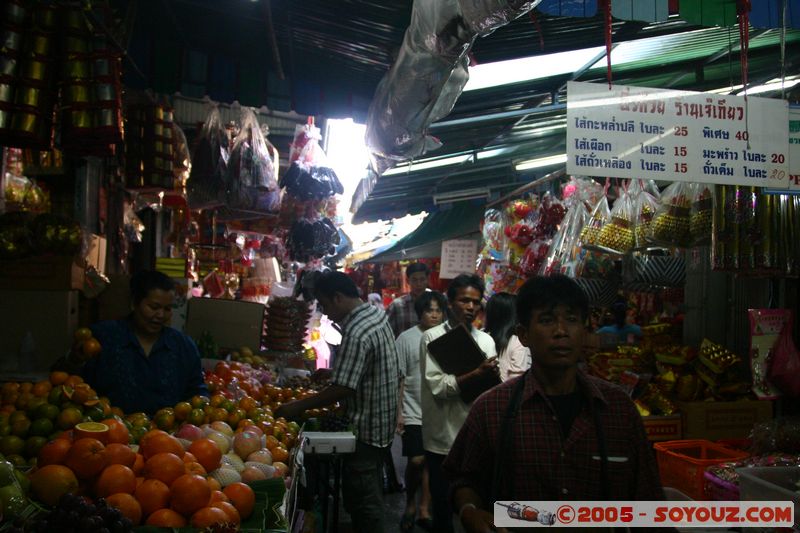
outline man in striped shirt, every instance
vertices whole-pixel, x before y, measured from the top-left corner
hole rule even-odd
[[[393,333],[383,312],[360,300],[355,283],[345,274],[338,272],[328,272],[315,279],[314,293],[325,314],[342,327],[342,341],[335,358],[331,384],[314,396],[284,404],[275,413],[276,417],[298,418],[306,409],[323,407],[338,401],[343,402],[346,415],[355,428],[357,441],[355,453],[346,455],[343,466],[342,487],[345,508],[352,517],[354,532],[359,533],[383,533],[382,467],[384,452],[392,442],[396,426],[400,379],[397,353]]]

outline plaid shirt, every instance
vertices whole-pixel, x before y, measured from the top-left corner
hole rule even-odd
[[[410,294],[406,294],[393,300],[386,311],[388,321],[396,338],[403,332],[418,324],[419,320],[414,308],[414,300]]]
[[[365,302],[356,308],[342,321],[342,341],[337,353],[332,378],[334,384],[354,389],[356,393],[345,401],[345,414],[356,427],[358,440],[373,446],[386,447],[392,442],[396,426],[400,376],[398,365],[398,357],[393,336],[383,312]]]
[[[526,379],[521,406],[514,423],[513,437],[506,479],[513,481],[513,499],[536,501],[585,501],[601,499],[601,471],[597,435],[594,419],[585,401],[566,439],[562,438],[562,430],[542,387],[529,370],[522,377],[510,380],[487,392],[476,400],[443,466],[453,489],[464,486],[472,488],[489,504],[499,430],[515,383],[520,379]],[[607,449],[609,496],[615,500],[664,500],[656,461],[646,436],[641,418],[630,398],[619,387],[579,371],[578,381],[584,397],[589,396],[599,412]]]

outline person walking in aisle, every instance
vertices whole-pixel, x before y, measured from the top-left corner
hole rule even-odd
[[[448,303],[451,313],[449,320],[423,333],[420,345],[420,359],[422,382],[421,392],[423,445],[425,452],[425,461],[428,466],[433,512],[433,530],[437,533],[449,533],[453,531],[453,512],[448,500],[448,486],[443,474],[441,466],[471,407],[460,398],[460,387],[471,380],[483,378],[485,373],[497,373],[497,362],[494,342],[490,336],[472,325],[480,308],[484,290],[483,281],[476,275],[462,274],[453,279],[447,290]],[[461,324],[465,326],[487,358],[480,366],[467,374],[458,376],[444,373],[428,349],[428,344]]]
[[[514,295],[504,292],[494,294],[488,301],[485,310],[485,324],[484,331],[493,338],[498,356],[498,364],[500,379],[504,382],[525,372],[531,365],[531,357],[530,350],[521,344],[516,334],[517,321],[515,304],[516,300]]]
[[[476,400],[443,465],[449,481],[454,506],[467,533],[494,531],[492,502],[500,500],[535,501],[664,500],[664,496],[655,459],[646,436],[641,417],[627,393],[614,384],[587,374],[577,366],[584,349],[589,300],[575,281],[563,276],[529,278],[517,294],[518,336],[522,344],[532,349],[532,367],[521,376],[510,380],[484,394]]]
[[[400,361],[400,369],[404,379],[401,389],[401,411],[398,417],[398,432],[402,437],[403,454],[408,460],[405,473],[406,495],[406,507],[400,524],[401,532],[413,531],[416,516],[417,524],[430,532],[433,524],[429,509],[431,497],[429,486],[429,476],[426,464],[422,438],[421,386],[420,363],[420,342],[425,331],[441,324],[446,313],[447,301],[443,294],[433,291],[426,291],[415,302],[415,309],[420,324],[403,332],[396,340],[396,344]],[[417,506],[416,495],[420,491],[420,500]]]
[[[416,325],[419,319],[416,314],[414,306],[414,302],[427,290],[429,282],[429,270],[426,264],[420,263],[412,263],[406,269],[406,277],[410,287],[410,292],[392,301],[387,310],[387,318],[396,338],[404,331]]]
[[[360,300],[355,283],[342,272],[326,272],[315,279],[314,294],[324,313],[342,327],[342,339],[334,364],[330,385],[316,395],[284,404],[275,411],[275,417],[298,419],[305,410],[327,406],[339,401],[343,402],[346,416],[357,430],[356,452],[344,456],[342,476],[342,492],[345,508],[351,516],[355,533],[384,533],[384,521],[382,478],[383,457],[394,436],[396,427],[400,380],[397,351],[391,329],[383,312]]]

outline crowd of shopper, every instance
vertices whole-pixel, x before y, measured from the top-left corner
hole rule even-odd
[[[385,313],[378,301],[363,303],[355,283],[343,273],[325,273],[315,282],[314,293],[323,311],[342,328],[342,339],[334,363],[331,385],[315,396],[282,405],[275,416],[297,417],[305,410],[340,401],[357,430],[356,452],[345,458],[342,490],[346,509],[352,516],[354,532],[387,532],[382,505],[383,469],[395,433],[401,436],[406,465],[406,503],[399,530],[412,531],[416,525],[438,533],[451,533],[456,519],[468,533],[503,531],[493,525],[493,502],[500,500],[663,500],[656,463],[635,406],[623,389],[589,375],[581,367],[588,331],[588,300],[576,282],[564,276],[537,277],[527,280],[516,295],[497,293],[484,304],[484,284],[478,276],[464,273],[450,281],[446,296],[428,288],[428,267],[417,262],[406,269],[410,292],[392,301]],[[430,349],[431,343],[457,328],[465,328],[482,354],[481,363],[460,375],[446,373]],[[493,374],[499,384],[472,400],[462,393],[473,384]],[[626,336],[637,332],[618,320],[614,334]],[[485,330],[473,327],[482,311]]]

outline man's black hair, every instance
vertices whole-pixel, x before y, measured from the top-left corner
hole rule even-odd
[[[130,281],[130,287],[131,297],[134,304],[138,304],[147,297],[150,291],[158,289],[166,292],[175,290],[175,284],[173,280],[162,272],[149,270],[142,270],[133,275]]]
[[[427,276],[429,275],[430,271],[427,265],[418,262],[412,264],[407,267],[406,272],[406,278],[409,279],[414,274],[419,272],[423,272]]]
[[[353,298],[359,298],[359,291],[354,281],[344,273],[335,271],[330,271],[317,276],[314,280],[314,295],[317,299],[321,296],[332,299],[336,293],[340,293],[345,296]]]
[[[480,292],[480,297],[482,298],[484,293],[485,287],[483,282],[480,277],[475,274],[461,274],[452,280],[447,289],[447,297],[450,302],[455,300],[458,289],[466,287],[472,287],[476,289]]]
[[[415,300],[414,307],[417,317],[421,320],[423,313],[429,309],[432,301],[436,301],[444,316],[448,315],[447,314],[448,305],[446,297],[441,293],[436,291],[426,291]]]
[[[588,298],[579,285],[572,279],[566,276],[558,274],[547,277],[538,276],[529,278],[518,291],[516,300],[517,316],[518,322],[527,328],[529,324],[534,310],[550,310],[559,305],[564,305],[571,309],[579,311],[582,319],[586,319],[588,315]]]

